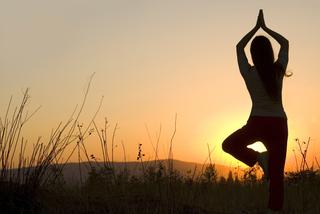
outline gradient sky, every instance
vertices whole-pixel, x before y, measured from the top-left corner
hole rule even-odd
[[[319,0],[307,1],[290,0],[280,1],[220,1],[188,0],[152,1],[148,0],[106,1],[79,0],[43,1],[38,0],[20,1],[0,1],[0,108],[2,116],[12,94],[17,104],[25,88],[30,88],[31,102],[27,107],[30,111],[40,105],[41,109],[26,126],[25,137],[32,141],[38,136],[48,136],[51,130],[61,121],[66,121],[76,105],[80,102],[91,73],[96,72],[82,119],[87,124],[97,107],[101,96],[105,96],[103,105],[96,121],[101,124],[106,116],[109,120],[112,127],[117,121],[119,125],[116,140],[118,146],[122,140],[126,148],[127,159],[135,161],[138,143],[142,143],[146,158],[152,158],[153,154],[146,129],[147,126],[153,139],[162,124],[162,134],[159,151],[163,157],[167,154],[168,144],[174,128],[174,117],[177,112],[177,131],[173,149],[174,158],[187,161],[203,162],[207,156],[207,143],[215,149],[211,157],[216,163],[234,166],[239,163],[230,156],[222,152],[221,143],[229,134],[244,125],[249,115],[251,104],[250,98],[237,66],[235,48],[236,43],[255,25],[259,8],[264,9],[266,23],[269,27],[285,36],[290,42],[290,48],[288,69],[293,72],[293,76],[284,80],[283,102],[288,116],[289,131],[287,169],[294,167],[293,149],[297,149],[294,139],[306,140],[311,136],[311,141],[309,157],[311,162],[320,148],[320,83],[319,55],[320,45],[320,4]],[[89,152],[101,158],[96,139],[92,137],[87,143]],[[116,147],[116,160],[123,160],[122,149]],[[275,52],[280,48],[273,42]]]

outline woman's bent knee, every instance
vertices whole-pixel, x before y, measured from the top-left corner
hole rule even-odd
[[[222,148],[224,152],[230,153],[231,149],[231,145],[230,140],[229,142],[226,138],[226,140],[224,140],[222,144]]]

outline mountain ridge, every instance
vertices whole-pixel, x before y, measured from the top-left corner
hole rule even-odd
[[[104,162],[99,162],[92,161],[88,162],[81,162],[79,167],[79,163],[75,162],[66,163],[62,171],[63,176],[66,182],[70,184],[75,183],[80,183],[80,168],[81,170],[82,181],[86,180],[90,171],[91,167],[98,169],[99,167],[103,167]],[[157,164],[161,163],[164,168],[168,168],[168,159],[162,159],[158,160],[153,160],[145,161],[139,162],[141,161],[116,162],[109,162],[107,166],[113,166],[117,174],[127,168],[129,175],[133,175],[137,176],[142,175],[143,167],[154,166]],[[173,162],[173,169],[179,171],[180,174],[184,176],[191,176],[193,175],[198,176],[205,168],[209,163],[205,163],[203,164],[195,162],[185,161],[173,159],[172,164]],[[229,172],[235,173],[238,170],[234,167],[229,167],[224,165],[218,164],[214,164],[217,172],[218,177],[227,177]],[[60,166],[62,164],[57,164]]]

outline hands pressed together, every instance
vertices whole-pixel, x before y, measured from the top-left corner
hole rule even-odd
[[[257,28],[257,29],[261,27],[264,31],[266,28],[267,28],[264,20],[263,11],[261,8],[259,11],[258,19],[257,17],[257,22],[255,28]]]

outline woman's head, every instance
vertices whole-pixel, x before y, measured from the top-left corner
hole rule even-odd
[[[269,66],[273,64],[274,62],[274,55],[271,43],[269,39],[264,36],[256,36],[253,40],[251,44],[250,50],[252,58],[253,64],[254,62],[255,67]]]

